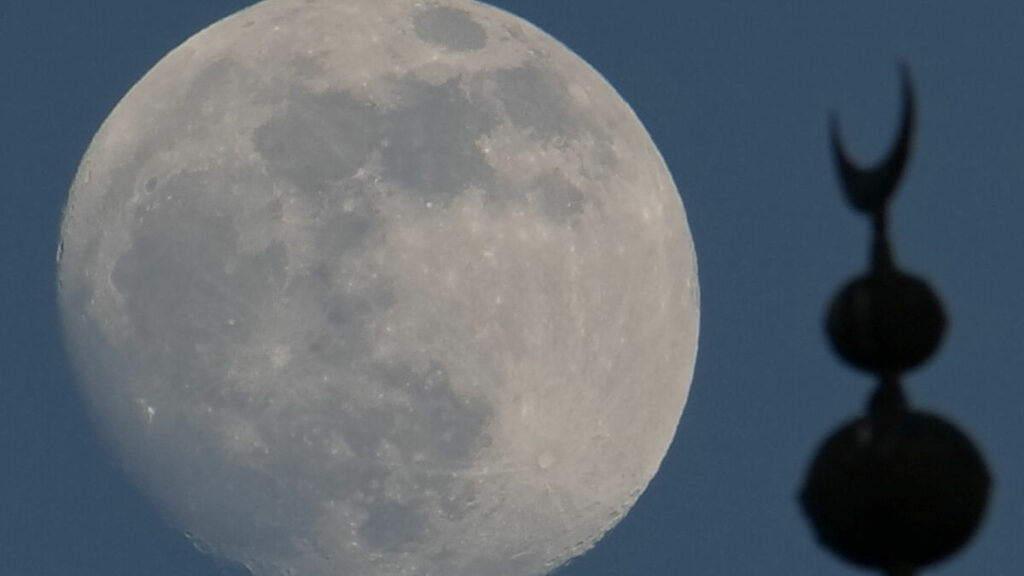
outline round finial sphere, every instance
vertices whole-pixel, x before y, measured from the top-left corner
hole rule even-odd
[[[923,280],[897,270],[890,270],[872,272],[855,278],[842,289],[833,302],[827,318],[827,331],[835,350],[847,362],[858,368],[877,373],[901,372],[918,366],[933,354],[941,341],[946,322],[942,306],[933,290]]]
[[[874,568],[919,567],[939,561],[962,547],[976,531],[986,507],[991,478],[982,457],[967,437],[953,425],[936,416],[915,412],[903,412],[884,422],[865,416],[842,427],[827,440],[816,456],[800,498],[822,544],[850,562]]]

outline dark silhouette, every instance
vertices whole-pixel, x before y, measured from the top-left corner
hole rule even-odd
[[[870,270],[850,280],[837,294],[827,315],[826,330],[835,351],[848,364],[876,375],[879,381],[864,415],[842,426],[826,440],[813,461],[800,499],[821,543],[846,560],[859,565],[880,569],[891,576],[912,574],[916,569],[942,560],[961,548],[975,533],[987,504],[990,479],[985,463],[968,438],[952,424],[941,417],[909,409],[899,375],[918,366],[934,354],[940,344],[947,320],[938,297],[926,281],[903,271],[895,264],[887,233],[886,210],[906,166],[915,120],[914,97],[908,69],[901,66],[904,111],[899,135],[888,156],[871,169],[862,168],[850,161],[841,143],[836,116],[831,119],[830,134],[835,162],[847,197],[855,209],[873,217],[873,241]]]

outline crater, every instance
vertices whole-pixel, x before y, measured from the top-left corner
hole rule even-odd
[[[478,50],[486,46],[487,36],[483,27],[472,19],[468,13],[462,10],[448,7],[438,7],[418,14],[414,18],[414,27],[416,35],[423,41],[451,50],[459,52]]]

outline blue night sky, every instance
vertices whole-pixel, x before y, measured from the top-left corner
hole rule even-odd
[[[868,225],[841,200],[827,146],[826,120],[830,111],[839,111],[849,151],[863,162],[887,151],[899,114],[897,60],[907,61],[916,83],[919,111],[916,145],[891,218],[898,262],[931,280],[946,304],[951,326],[937,358],[906,379],[913,405],[949,416],[964,428],[986,455],[996,481],[988,514],[979,535],[963,553],[929,574],[1019,575],[1024,529],[1024,305],[1019,287],[1024,283],[1024,107],[1024,3],[1009,1],[821,1],[757,2],[654,0],[502,0],[493,3],[536,24],[582,56],[615,86],[645,124],[672,171],[687,211],[698,255],[702,300],[700,351],[689,403],[662,469],[629,515],[590,552],[559,571],[557,576],[857,574],[818,548],[795,500],[807,466],[825,433],[861,410],[872,381],[840,365],[827,346],[822,332],[823,310],[838,286],[866,264]],[[55,297],[55,254],[62,208],[77,165],[93,134],[123,94],[162,56],[201,28],[251,3],[245,0],[5,0],[0,8],[0,193],[0,304],[0,574],[7,576],[91,575],[232,576],[243,572],[198,553],[129,483],[97,438],[76,390],[62,343]]]

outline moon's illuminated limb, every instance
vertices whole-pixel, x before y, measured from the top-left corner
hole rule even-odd
[[[84,158],[65,213],[60,295],[70,347],[88,400],[130,470],[176,522],[219,554],[267,572],[288,568],[304,574],[541,574],[588,548],[627,511],[655,472],[674,433],[688,391],[696,349],[698,294],[694,254],[681,202],[661,158],[631,110],[593,70],[550,37],[507,13],[471,2],[272,0],[244,10],[202,32],[168,55],[129,92],[101,128]]]

